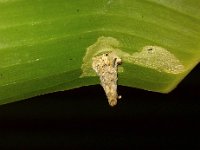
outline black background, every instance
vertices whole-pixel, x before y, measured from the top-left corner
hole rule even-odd
[[[68,148],[72,149],[77,148],[95,148],[108,149],[112,147],[123,148],[131,148],[147,147],[148,149],[157,148],[174,149],[174,146],[186,146],[200,148],[200,140],[199,136],[200,122],[200,65],[198,65],[179,85],[174,91],[168,94],[162,94],[131,88],[119,86],[119,92],[123,97],[116,107],[111,108],[108,104],[102,88],[99,86],[92,86],[50,94],[0,106],[0,149],[19,149],[50,148],[55,149]]]

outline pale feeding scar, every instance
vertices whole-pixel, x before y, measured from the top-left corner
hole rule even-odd
[[[121,62],[131,64],[149,68],[155,70],[159,72],[164,72],[170,74],[178,74],[184,72],[185,68],[182,64],[179,59],[174,56],[171,52],[162,47],[158,46],[145,46],[138,51],[131,54],[128,53],[119,49],[121,43],[116,39],[112,37],[105,37],[103,36],[98,38],[97,42],[92,45],[88,47],[85,55],[83,59],[83,63],[81,67],[82,71],[81,78],[87,76],[94,76],[98,75],[100,79],[101,84],[107,96],[110,106],[113,106],[117,104],[117,99],[121,99],[121,96],[118,96],[117,91],[118,72],[123,72],[124,68],[120,66]]]

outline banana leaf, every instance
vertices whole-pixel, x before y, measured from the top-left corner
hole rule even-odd
[[[173,90],[195,66],[199,63],[200,59],[200,4],[199,0],[114,0],[83,0],[79,1],[71,0],[0,0],[0,104],[12,102],[48,93],[76,88],[100,83],[98,76],[90,74],[92,70],[90,67],[83,77],[84,70],[83,66],[92,60],[93,56],[86,56],[91,47],[95,47],[94,52],[100,47],[108,48],[118,52],[118,56],[122,58],[121,70],[118,74],[118,84],[125,86],[143,89],[156,92],[167,93]]]

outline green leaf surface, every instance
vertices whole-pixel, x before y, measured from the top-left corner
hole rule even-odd
[[[121,0],[82,0],[78,1],[72,0],[0,0],[0,104],[2,104],[43,94],[57,91],[70,89],[99,83],[98,77],[91,76],[80,78],[82,71],[81,67],[87,48],[95,43],[101,36],[115,38],[120,43],[116,48],[128,54],[133,54],[140,53],[144,46],[158,46],[165,49],[179,60],[184,67],[184,71],[177,73],[170,73],[136,63],[131,63],[126,61],[121,65],[125,71],[119,73],[119,84],[127,86],[165,93],[169,92],[174,89],[181,80],[199,63],[200,59],[200,5],[199,0]]]

